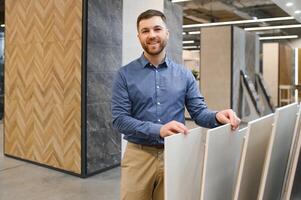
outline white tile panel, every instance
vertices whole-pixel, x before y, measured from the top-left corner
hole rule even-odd
[[[180,134],[175,135],[171,136],[165,138],[165,153],[164,157],[165,161],[165,171],[164,175],[165,187],[165,200],[199,200],[200,196],[201,186],[201,171],[202,171],[206,130],[202,128],[196,128],[189,131],[188,135]]]
[[[204,164],[202,180],[201,200],[211,200],[232,199],[233,197],[235,180],[238,172],[238,167],[242,149],[244,137],[246,136],[247,129],[246,128],[239,131],[232,131],[230,125],[225,125],[220,127],[208,130],[206,138],[206,142]]]
[[[297,167],[300,154],[301,144],[301,139],[300,135],[301,131],[301,107],[299,104],[299,109],[295,126],[294,133],[294,137],[293,142],[291,148],[291,150],[289,162],[289,166],[287,172],[287,176],[286,178],[284,187],[282,197],[283,200],[289,200],[291,196],[292,192],[292,189],[294,184]]]
[[[291,146],[293,137],[296,120],[297,116],[297,112],[298,108],[296,103],[279,108],[277,108],[275,112],[275,123],[272,131],[272,135],[268,150],[261,181],[260,185],[260,189],[258,198],[259,200],[264,199],[264,200],[275,199],[280,199],[287,166]]]
[[[248,127],[247,134],[245,142],[242,153],[242,157],[240,163],[238,176],[235,188],[235,193],[234,200],[252,200],[256,199],[259,189],[260,179],[264,165],[265,157],[272,130],[272,126],[274,119],[274,113],[250,122],[248,123]]]

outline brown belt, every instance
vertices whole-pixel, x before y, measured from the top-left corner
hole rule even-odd
[[[130,142],[129,141],[130,144],[138,147],[141,148],[145,147],[157,149],[164,149],[164,144],[157,144],[153,145],[149,144],[150,145],[146,144],[138,144]]]
[[[150,147],[160,149],[164,149],[164,145],[162,144],[148,145],[143,144],[142,146]]]

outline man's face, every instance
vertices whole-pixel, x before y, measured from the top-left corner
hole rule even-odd
[[[158,16],[154,16],[154,17],[147,19],[142,20],[139,22],[138,33],[138,37],[142,46],[146,53],[153,56],[158,55],[163,51],[167,43],[169,37],[169,33],[163,20]]]

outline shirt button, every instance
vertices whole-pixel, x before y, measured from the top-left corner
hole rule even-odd
[[[159,70],[155,70],[157,74],[158,71]]]
[[[161,87],[157,86],[157,90],[158,89]]]
[[[160,118],[159,120],[158,118],[158,122],[161,122]]]
[[[160,102],[157,102],[158,105],[160,105]]]

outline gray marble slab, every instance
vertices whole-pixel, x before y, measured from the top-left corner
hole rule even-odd
[[[118,70],[121,66],[121,60],[122,50],[121,46],[115,45],[107,45],[95,42],[88,42],[87,47],[87,72],[88,74],[94,72],[103,72],[101,73],[110,72],[114,72]]]
[[[253,200],[257,198],[261,176],[264,167],[264,163],[266,155],[267,149],[271,137],[272,128],[272,124],[274,121],[274,113],[250,122],[248,124],[248,128],[246,140],[243,149],[239,169],[235,190],[234,200]]]
[[[165,186],[165,200],[199,200],[200,196],[201,186],[201,173],[203,161],[204,152],[205,136],[205,129],[201,128],[196,128],[191,130],[190,130],[188,135],[180,134],[175,135],[171,136],[165,138],[165,161],[165,172],[164,176]]]
[[[255,72],[258,67],[259,63],[259,58],[258,60],[259,54],[259,48],[257,42],[258,38],[255,33],[251,32],[245,32],[246,43],[245,44],[245,59],[246,67],[245,71],[246,73],[250,78],[254,85],[255,83]]]
[[[88,21],[87,28],[88,28],[87,32],[88,42],[92,42],[110,45],[116,45],[121,47],[122,43],[121,36],[122,38],[122,4],[123,6],[122,0],[113,0],[115,1],[107,0],[88,0]],[[135,31],[137,30],[132,30]]]
[[[245,128],[239,131],[232,131],[230,124],[216,128],[212,129],[207,132],[205,153],[204,164],[202,179],[202,185],[201,200],[210,200],[233,199],[234,190],[236,178],[238,171],[239,163],[241,155],[243,145],[244,137],[246,136],[247,128]]]
[[[245,52],[244,54],[245,46],[245,31],[237,27],[233,27],[233,44],[232,42],[233,48],[233,56],[232,60],[233,64],[232,69],[232,105],[232,109],[237,113],[241,113],[241,109],[242,93],[240,86],[240,70],[244,70],[246,68],[245,59]]]
[[[258,198],[259,200],[263,199],[265,200],[276,199],[280,199],[285,176],[291,146],[294,133],[294,129],[296,121],[297,115],[297,102],[289,105],[276,109],[275,114],[275,123],[273,128],[272,137],[273,137],[269,146],[269,147],[262,176],[262,180],[260,184],[260,190]]]
[[[87,55],[86,92],[86,142],[87,150],[86,154],[87,158],[86,162],[88,174],[107,169],[120,163],[121,155],[121,135],[115,131],[112,126],[111,105],[110,103],[112,83],[116,72],[122,65],[122,0],[88,0],[87,25]]]
[[[108,72],[104,73],[100,72],[95,72],[93,73],[88,73],[87,76],[87,103],[88,105],[93,104],[98,104],[111,101],[112,91],[112,86],[115,75],[115,72]]]
[[[167,21],[167,25],[170,34],[169,39],[166,50],[167,54],[171,59],[177,63],[181,64],[183,62],[182,59],[182,43],[183,37],[182,33],[183,15],[182,7],[173,3],[169,1],[165,0],[164,3],[164,14],[166,15]]]

